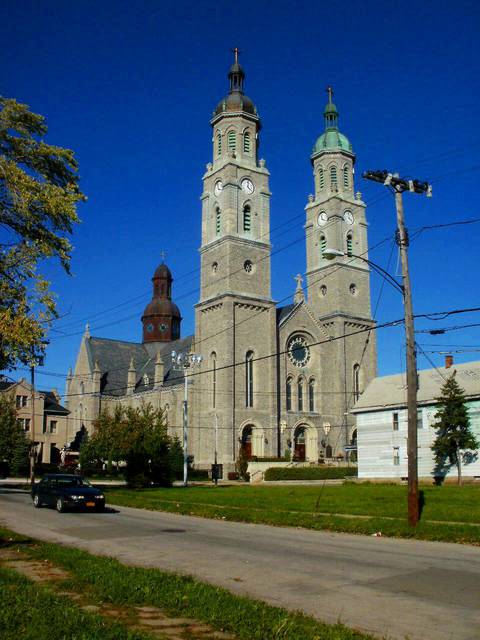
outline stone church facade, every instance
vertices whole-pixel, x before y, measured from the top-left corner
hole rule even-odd
[[[315,190],[305,206],[306,294],[302,286],[302,276],[298,276],[293,304],[278,308],[271,295],[270,195],[268,168],[258,154],[261,122],[254,103],[244,94],[245,74],[236,57],[229,73],[229,94],[219,102],[211,118],[213,153],[203,178],[200,257],[201,263],[200,298],[195,307],[195,336],[180,337],[181,314],[172,299],[172,274],[163,262],[153,275],[153,295],[142,316],[143,336],[141,344],[93,337],[86,328],[74,371],[68,374],[66,396],[75,428],[89,430],[98,413],[119,403],[137,406],[149,402],[165,409],[171,433],[181,436],[184,393],[184,372],[174,369],[171,352],[202,354],[200,366],[188,370],[189,451],[196,467],[208,467],[213,461],[216,441],[219,462],[232,469],[242,447],[248,456],[275,457],[290,451],[294,459],[310,462],[347,455],[357,434],[350,410],[376,371],[375,323],[371,317],[367,230],[364,202],[354,188],[354,155],[350,142],[338,129],[338,113],[330,94],[324,114],[325,132],[316,140],[311,157]]]

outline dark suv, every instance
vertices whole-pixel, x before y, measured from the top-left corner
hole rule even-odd
[[[33,486],[31,494],[34,506],[38,508],[44,505],[56,507],[57,511],[61,513],[69,509],[76,509],[83,508],[87,510],[103,511],[105,506],[105,497],[101,491],[93,487],[86,479],[81,476],[70,474],[49,474],[44,476],[41,481]]]

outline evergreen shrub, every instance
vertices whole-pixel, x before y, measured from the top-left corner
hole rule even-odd
[[[345,477],[357,476],[357,467],[335,467],[323,466],[321,467],[295,467],[269,468],[265,473],[264,479],[268,481],[285,480],[313,480],[342,479]]]

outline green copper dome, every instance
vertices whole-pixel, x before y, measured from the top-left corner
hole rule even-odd
[[[329,100],[324,110],[325,130],[317,139],[312,151],[312,156],[326,150],[344,150],[353,153],[352,145],[346,136],[339,131],[338,126],[338,119],[339,115],[336,106],[332,101],[333,90],[328,86],[327,91],[329,96]]]

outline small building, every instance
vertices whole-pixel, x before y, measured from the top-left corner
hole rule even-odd
[[[69,434],[68,423],[69,410],[60,404],[60,396],[56,390],[48,391],[35,391],[34,405],[32,408],[32,386],[23,378],[17,382],[0,381],[0,393],[11,394],[14,398],[17,414],[17,420],[25,432],[28,438],[36,443],[37,455],[37,461],[47,463],[59,463],[61,449],[73,439],[73,435]]]
[[[407,396],[406,373],[374,378],[351,411],[357,416],[358,476],[364,479],[389,479],[400,480],[408,478],[407,439]],[[474,434],[480,441],[480,361],[454,365],[451,356],[447,356],[444,367],[419,371],[417,396],[418,474],[420,479],[431,479],[437,474],[433,471],[435,464],[431,447],[436,437],[436,431],[432,426],[436,421],[435,416],[438,409],[436,400],[441,394],[441,389],[447,379],[454,374],[459,385],[465,392],[471,427]],[[480,478],[480,452],[466,452],[462,471],[465,478]],[[456,477],[457,470],[455,466],[447,471],[446,477]]]

